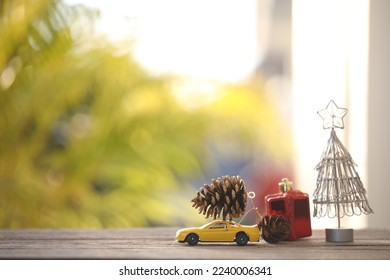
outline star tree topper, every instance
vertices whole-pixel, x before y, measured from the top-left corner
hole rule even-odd
[[[323,120],[323,128],[325,129],[332,128],[332,129],[336,127],[339,128],[343,129],[344,128],[344,124],[343,119],[347,113],[349,111],[345,108],[341,108],[337,106],[333,100],[331,100],[328,104],[326,108],[321,110],[317,112],[319,115]]]

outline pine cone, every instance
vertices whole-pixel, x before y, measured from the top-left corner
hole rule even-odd
[[[212,179],[211,185],[206,184],[198,190],[196,197],[191,200],[193,203],[192,207],[199,208],[199,213],[202,213],[207,218],[212,217],[215,219],[222,217],[224,221],[229,214],[229,220],[240,217],[241,215],[245,213],[247,202],[247,191],[243,180],[238,176],[222,176],[222,178]]]
[[[271,243],[277,243],[282,240],[284,240],[289,236],[290,232],[290,225],[289,221],[286,217],[279,215],[273,215],[271,216],[267,215],[262,218],[262,219],[258,225],[260,232],[261,232],[261,236],[266,242]]]

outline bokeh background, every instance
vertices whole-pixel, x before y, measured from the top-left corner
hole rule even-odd
[[[387,195],[385,169],[387,130],[374,131],[379,120],[385,120],[387,115],[378,115],[389,101],[385,93],[390,86],[383,76],[390,64],[388,51],[389,39],[384,34],[385,19],[390,7],[383,0],[361,1],[297,1],[280,0],[220,1],[136,0],[126,1],[49,0],[2,0],[0,4],[0,228],[90,228],[199,225],[206,222],[191,206],[190,200],[203,184],[223,175],[241,175],[249,190],[256,193],[255,203],[263,213],[263,195],[278,192],[277,183],[284,177],[291,178],[297,188],[311,194],[315,187],[315,167],[329,136],[316,113],[332,99],[340,106],[349,108],[345,131],[337,131],[359,166],[362,179],[368,191],[375,217],[358,217],[349,223],[356,227],[390,227],[383,197]],[[324,225],[313,219],[313,228]]]
[[[155,73],[144,68],[133,56],[135,38],[112,38],[97,27],[104,12],[84,4],[52,0],[32,1],[2,1],[0,34],[1,40],[0,68],[1,77],[0,129],[1,133],[0,150],[0,226],[5,228],[64,227],[116,227],[170,225],[183,225],[200,218],[192,209],[190,200],[195,194],[195,190],[215,177],[226,175],[242,175],[249,188],[261,192],[257,185],[263,181],[269,186],[273,183],[275,187],[287,168],[291,145],[288,140],[288,127],[279,117],[279,109],[267,95],[262,77],[255,75],[242,82],[229,83],[220,79],[208,80],[175,73]],[[236,67],[226,60],[225,67]],[[165,38],[163,29],[161,35],[162,45]]]

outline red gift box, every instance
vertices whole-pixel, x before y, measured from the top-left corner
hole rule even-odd
[[[312,234],[310,215],[310,211],[309,198],[308,194],[301,192],[302,191],[292,189],[292,182],[285,178],[278,184],[281,192],[276,194],[272,194],[265,196],[266,211],[267,215],[281,215],[286,217],[290,223],[290,233],[287,240],[293,241],[299,238],[311,236]]]

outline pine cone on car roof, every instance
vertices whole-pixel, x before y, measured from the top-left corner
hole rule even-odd
[[[240,176],[233,176],[231,177],[226,175],[212,180],[211,184],[206,184],[198,190],[197,195],[191,201],[195,209],[199,209],[199,213],[203,214],[206,218],[213,217],[214,219],[221,218],[225,221],[229,216],[229,220],[239,217],[246,212],[247,198],[247,192],[244,181],[242,180]]]

